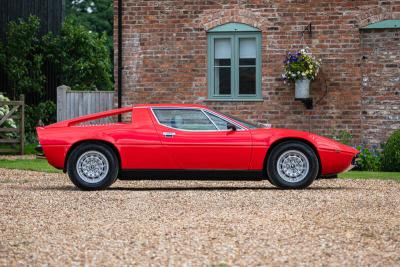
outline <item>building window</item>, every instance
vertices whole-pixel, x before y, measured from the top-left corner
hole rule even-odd
[[[245,24],[235,23],[229,23],[211,29],[208,33],[208,81],[209,99],[224,100],[262,100],[261,89],[261,33],[258,29]]]

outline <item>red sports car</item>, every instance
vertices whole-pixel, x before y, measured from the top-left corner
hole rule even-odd
[[[267,179],[277,187],[297,189],[307,187],[318,177],[334,175],[350,169],[354,164],[358,151],[353,148],[324,137],[310,133],[286,129],[265,128],[261,125],[255,125],[223,114],[200,105],[174,104],[148,104],[122,108],[80,117],[37,128],[38,137],[45,156],[51,165],[68,173],[71,180],[77,187],[88,190],[105,189],[117,179],[177,179],[237,179],[256,180]],[[129,122],[90,124],[90,121],[118,115],[126,112],[125,117],[130,118]]]

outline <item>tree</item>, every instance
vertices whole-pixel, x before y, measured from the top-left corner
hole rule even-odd
[[[66,0],[66,14],[70,20],[72,20],[77,24],[85,26],[88,29],[94,32],[101,34],[106,33],[107,37],[107,45],[110,51],[112,57],[113,43],[113,0]]]
[[[60,81],[76,90],[113,90],[112,77],[112,67],[107,46],[107,37],[105,33],[101,35],[90,31],[82,25],[77,25],[72,19],[68,19],[64,22],[59,36],[55,36],[51,32],[42,37],[38,37],[38,32],[40,25],[40,21],[36,16],[31,16],[25,21],[21,20],[17,23],[15,22],[9,22],[7,33],[7,43],[0,45],[0,63],[5,72],[14,92],[14,97],[20,93],[37,92],[41,93],[45,80],[42,70],[45,61],[51,64],[57,68],[57,72],[60,76]]]
[[[21,20],[17,22],[12,21],[8,25],[6,35],[6,43],[1,45],[0,52],[0,63],[2,68],[4,69],[11,84],[12,89],[14,93],[14,97],[20,93],[35,92],[41,93],[45,81],[45,77],[42,72],[43,60],[43,56],[40,45],[40,38],[38,37],[38,33],[40,25],[40,20],[35,16],[29,16],[27,21]]]
[[[108,53],[109,53],[106,45],[107,41],[107,37],[105,33],[99,36],[97,33],[90,31],[81,25],[77,25],[73,19],[67,19],[64,23],[59,36],[47,35],[43,38],[46,57],[50,62],[54,62],[60,69],[62,83],[66,84],[75,90],[112,90],[113,86],[112,81],[112,67]]]

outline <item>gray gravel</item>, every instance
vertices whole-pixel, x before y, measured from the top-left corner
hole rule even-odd
[[[266,182],[151,181],[117,181],[109,190],[98,192],[86,192],[75,190],[65,174],[53,174],[25,171],[0,169],[0,265],[64,265],[109,266],[113,265],[170,266],[206,266],[226,264],[230,266],[286,265],[291,266],[327,265],[348,266],[370,265],[375,266],[400,266],[400,183],[393,181],[363,180],[326,180],[316,181],[309,190],[297,191],[284,191],[276,189]]]

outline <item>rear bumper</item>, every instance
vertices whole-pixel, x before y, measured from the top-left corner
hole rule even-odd
[[[45,155],[43,149],[41,145],[39,145],[35,147],[35,149],[36,153],[35,153],[37,158],[45,158]]]
[[[44,155],[46,158],[49,164],[58,169],[63,169],[64,167],[64,161],[68,148],[68,146],[62,145],[44,145],[42,148]]]
[[[35,147],[35,151],[39,154],[43,154],[43,149],[41,145],[39,145]]]

